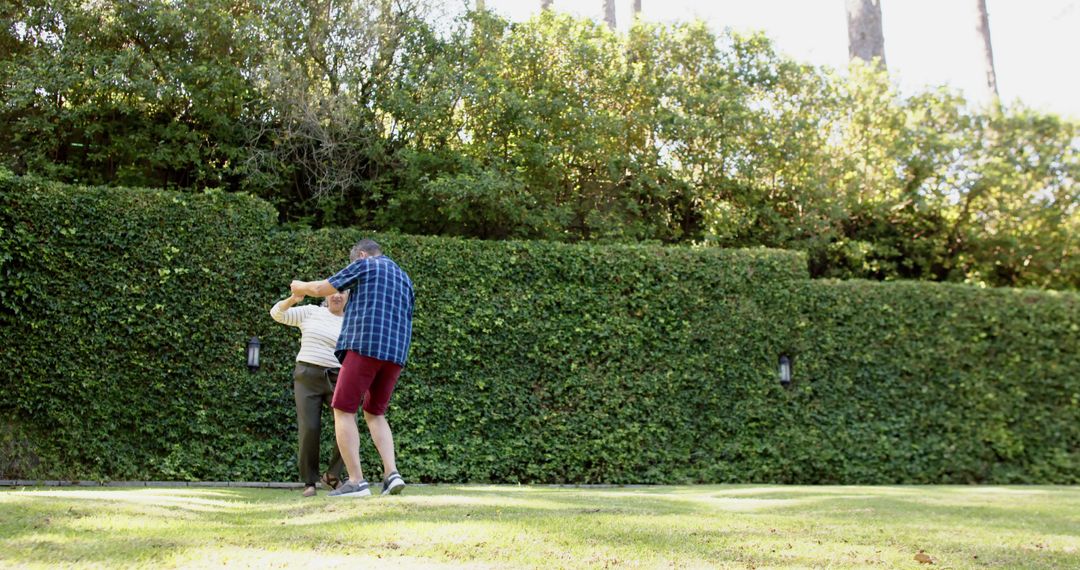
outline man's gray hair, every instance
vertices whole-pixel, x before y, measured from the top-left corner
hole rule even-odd
[[[367,257],[374,257],[382,254],[381,248],[378,243],[370,239],[362,239],[353,246],[350,252],[350,261],[356,261],[363,254]]]

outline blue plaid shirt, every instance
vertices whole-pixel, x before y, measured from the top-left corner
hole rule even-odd
[[[411,343],[413,309],[415,300],[412,282],[406,273],[391,259],[381,255],[355,261],[328,279],[331,285],[339,291],[350,290],[349,299],[345,308],[341,331],[335,351],[339,360],[343,361],[347,349],[365,356],[395,363],[404,367]]]

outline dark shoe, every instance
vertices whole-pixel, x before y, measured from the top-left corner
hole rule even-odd
[[[358,483],[352,483],[347,481],[335,490],[328,493],[329,497],[339,498],[346,497],[361,497],[370,496],[371,492],[367,481],[361,481]]]
[[[382,495],[396,495],[402,492],[406,485],[402,477],[398,473],[397,471],[394,471],[385,478],[382,485]]]
[[[316,488],[313,484],[305,487],[302,493],[302,497],[311,497],[316,495]]]
[[[340,479],[336,476],[332,475],[329,473],[324,473],[321,479],[322,484],[326,486],[328,489],[333,490],[337,489],[341,484]]]

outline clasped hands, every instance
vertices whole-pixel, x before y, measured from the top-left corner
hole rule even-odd
[[[306,284],[306,282],[298,280],[293,280],[290,285],[291,294],[293,299],[298,302],[303,300],[306,295],[303,291],[303,289]]]

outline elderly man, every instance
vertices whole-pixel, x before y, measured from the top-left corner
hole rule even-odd
[[[359,453],[359,433],[355,417],[362,401],[366,424],[383,463],[384,477],[381,494],[399,494],[406,484],[397,471],[392,433],[385,416],[388,404],[400,373],[406,362],[411,341],[413,311],[415,296],[410,278],[394,261],[382,254],[380,246],[372,240],[366,239],[357,243],[350,252],[350,264],[327,280],[313,282],[293,281],[290,288],[295,295],[326,296],[345,290],[351,291],[335,353],[342,365],[331,404],[334,411],[336,439],[350,479],[328,495],[332,497],[359,497],[371,495],[369,485],[362,475]]]

